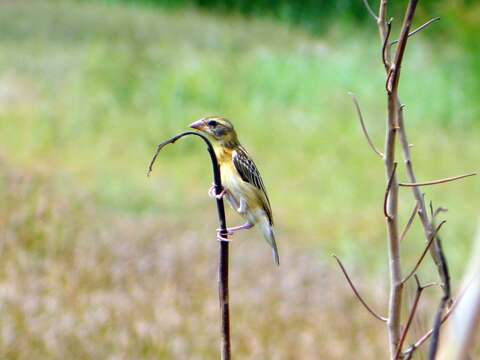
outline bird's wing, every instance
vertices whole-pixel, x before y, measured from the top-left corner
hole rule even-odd
[[[261,195],[261,199],[263,203],[263,207],[267,214],[269,219],[270,224],[273,225],[273,219],[272,212],[268,196],[266,192],[265,186],[258,170],[255,164],[248,154],[243,148],[240,147],[233,151],[232,155],[233,163],[235,167],[243,181],[247,182],[255,187],[260,191]]]

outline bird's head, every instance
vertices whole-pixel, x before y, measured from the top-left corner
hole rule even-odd
[[[218,116],[208,116],[197,121],[191,124],[190,127],[203,133],[207,135],[211,139],[214,144],[222,145],[228,147],[233,147],[238,144],[237,136],[234,128],[230,121],[222,117]]]

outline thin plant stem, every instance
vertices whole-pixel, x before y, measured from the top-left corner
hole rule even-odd
[[[410,279],[416,272],[418,268],[422,262],[425,256],[435,239],[438,233],[441,228],[446,222],[446,220],[443,220],[438,226],[430,239],[421,255],[417,261],[414,267],[411,271],[402,281],[402,283],[404,283]]]
[[[384,158],[384,154],[376,148],[371,139],[367,130],[359,104],[356,97],[353,93],[349,93],[350,97],[351,96],[355,106],[357,113],[363,132],[368,143],[373,151],[379,156],[383,159]]]
[[[392,181],[386,206],[388,242],[388,248],[390,272],[390,286],[388,320],[388,331],[391,359],[394,359],[401,335],[401,314],[403,290],[398,229],[398,183],[394,175],[395,163],[396,134],[399,127],[397,118],[399,104],[397,102],[400,71],[406,47],[409,31],[416,8],[418,0],[409,0],[400,33],[399,42],[392,61],[390,61],[389,47],[386,49],[391,28],[391,22],[385,23],[387,1],[383,0],[381,4],[378,24],[382,43],[382,59],[387,72],[386,84],[387,100],[387,130],[385,144],[385,171],[387,179]],[[383,10],[383,16],[380,15]]]
[[[436,17],[431,19],[414,30],[408,34],[408,37],[410,37],[414,35],[430,25],[436,21],[440,20],[440,17]],[[390,43],[390,46],[394,45],[399,42],[397,41],[399,40],[395,40]]]
[[[380,321],[386,322],[387,320],[386,318],[379,315],[374,311],[372,309],[366,302],[359,293],[353,283],[344,266],[338,257],[334,254],[332,254],[332,257],[334,257],[341,269],[347,281],[355,295],[360,302],[370,314]]]
[[[415,275],[415,279],[417,286],[417,288],[415,296],[412,307],[410,311],[408,319],[406,324],[402,332],[402,333],[397,349],[395,356],[395,360],[396,360],[400,359],[401,351],[405,340],[411,325],[413,319],[416,312],[419,301],[423,291],[425,288],[420,285],[420,282],[417,275]]]
[[[476,173],[468,173],[470,174],[465,174],[457,176],[449,177],[447,178],[430,181],[425,182],[409,183],[399,183],[399,186],[406,187],[412,187],[425,186],[432,185],[441,184],[465,178],[477,175]]]
[[[230,324],[229,299],[229,271],[228,267],[229,257],[229,245],[228,241],[219,241],[220,246],[219,251],[218,278],[219,301],[220,309],[221,357],[222,360],[231,360]],[[191,135],[201,138],[205,142],[211,160],[215,192],[217,195],[221,193],[223,189],[221,178],[219,165],[212,145],[208,138],[203,135],[196,132],[188,131],[179,134],[159,144],[155,153],[148,167],[148,176],[151,174],[154,163],[163,147],[169,144],[173,144],[180,138]],[[220,235],[227,240],[228,235],[225,216],[224,202],[222,197],[216,197],[217,212],[220,229]]]

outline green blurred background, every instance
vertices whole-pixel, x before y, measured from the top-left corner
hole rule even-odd
[[[385,230],[382,207],[384,188],[383,164],[369,149],[362,134],[348,92],[357,94],[372,137],[379,147],[383,143],[386,101],[377,30],[360,1],[273,1],[266,0],[24,1],[0,2],[0,188],[1,286],[0,353],[3,358],[177,358],[200,359],[217,357],[216,253],[214,204],[206,195],[212,179],[204,146],[190,139],[164,150],[150,179],[145,171],[157,143],[187,128],[188,123],[208,114],[222,114],[234,122],[243,145],[251,152],[261,170],[274,208],[282,266],[275,270],[266,244],[255,230],[237,236],[232,243],[232,276],[231,280],[233,350],[239,359],[315,359],[326,353],[330,359],[350,359],[349,349],[358,348],[361,359],[382,356],[387,352],[385,328],[368,317],[353,299],[329,254],[334,252],[343,258],[372,302],[385,313],[388,287]],[[480,70],[478,37],[480,14],[478,1],[421,1],[415,22],[417,26],[434,16],[443,18],[409,41],[400,87],[416,171],[420,181],[477,171],[480,148]],[[479,180],[471,177],[463,181],[425,189],[426,199],[449,209],[442,234],[456,290],[470,250],[478,214]],[[405,270],[413,264],[424,243],[418,221],[402,246]],[[404,224],[414,204],[410,191],[402,188],[400,210]],[[419,335],[432,323],[426,300],[414,334]],[[400,1],[391,9],[396,37],[406,1]],[[421,270],[422,281],[436,281],[434,268],[428,261]],[[242,220],[230,211],[228,222],[234,226]],[[436,301],[438,292],[432,291],[430,301]]]

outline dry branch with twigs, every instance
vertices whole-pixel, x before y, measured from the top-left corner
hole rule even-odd
[[[410,27],[418,0],[411,0],[406,11],[396,51],[392,61],[387,45],[391,31],[391,20],[385,23],[387,1],[382,1],[380,5],[381,9],[379,13],[384,15],[378,17],[378,24],[382,26],[382,58],[387,74],[386,81],[387,103],[387,130],[385,142],[385,169],[388,186],[390,186],[386,203],[386,219],[388,239],[388,252],[390,268],[390,288],[388,318],[388,329],[390,352],[393,358],[399,343],[401,334],[401,316],[403,288],[400,253],[400,244],[398,230],[398,194],[399,188],[395,173],[396,165],[395,159],[396,139],[398,127],[397,112],[398,105],[396,101],[400,76],[400,71],[407,42]]]
[[[396,350],[395,357],[396,360],[400,358],[400,357],[404,342],[406,338],[414,317],[416,312],[419,301],[424,289],[434,285],[435,284],[429,284],[422,286],[420,283],[419,277],[415,274],[414,279],[415,277],[416,285],[417,285],[415,297],[413,301],[413,304],[409,313],[408,319],[404,328],[401,335],[399,343]]]
[[[383,210],[386,222],[390,280],[390,291],[387,317],[378,316],[359,294],[340,260],[335,257],[351,288],[361,303],[374,317],[387,323],[391,360],[411,358],[416,349],[431,337],[429,360],[435,359],[438,346],[440,327],[454,309],[458,299],[446,310],[447,306],[451,300],[450,281],[446,259],[438,233],[445,220],[435,227],[435,218],[443,209],[431,210],[431,216],[428,215],[424,197],[419,188],[423,186],[441,184],[477,175],[473,173],[425,182],[417,182],[411,158],[410,149],[405,128],[403,110],[405,106],[401,104],[398,90],[402,65],[408,39],[438,20],[437,16],[412,31],[410,31],[418,0],[409,0],[405,13],[398,40],[390,41],[393,19],[387,20],[387,10],[388,0],[380,0],[378,15],[372,10],[367,0],[363,0],[367,10],[378,26],[381,48],[381,60],[385,70],[385,88],[387,99],[386,133],[383,153],[377,149],[367,130],[357,97],[351,94],[363,133],[371,149],[384,161],[386,185],[383,206]],[[437,311],[433,328],[415,343],[404,350],[405,340],[416,312],[423,290],[433,284],[422,286],[418,277],[417,272],[429,250],[438,269],[443,294]],[[402,266],[400,252],[400,241],[405,238],[417,214],[421,221],[427,243],[424,250],[407,276],[402,277]],[[400,187],[411,188],[415,203],[413,211],[400,234],[398,223],[399,191]],[[417,289],[413,304],[405,324],[402,324],[401,310],[405,283],[413,277],[416,281]],[[401,148],[408,182],[398,182],[397,177],[397,162],[395,158],[398,141]]]

